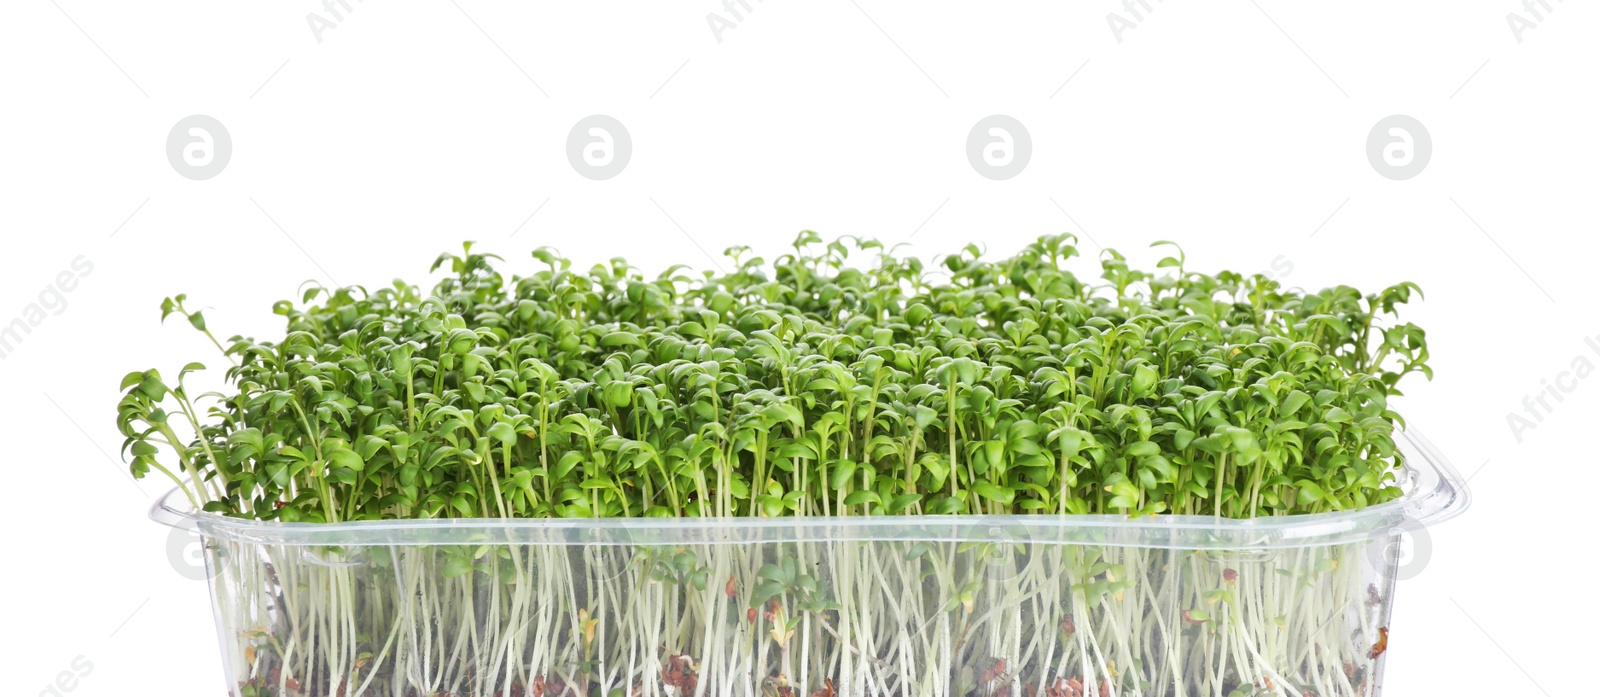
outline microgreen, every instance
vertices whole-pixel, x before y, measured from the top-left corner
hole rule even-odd
[[[866,238],[826,241],[807,230],[771,265],[742,246],[728,250],[732,271],[697,274],[677,265],[651,278],[619,258],[581,272],[551,248],[535,249],[536,272],[506,276],[470,243],[432,264],[446,274],[429,293],[402,280],[381,288],[313,286],[272,308],[287,324],[281,338],[218,340],[182,294],[162,302],[162,317],[182,316],[227,356],[226,392],[192,395],[185,384],[198,362],[169,378],[152,369],[126,375],[117,418],[134,476],[166,475],[198,509],[227,516],[294,523],[410,519],[1082,514],[1248,518],[1362,509],[1400,496],[1393,398],[1406,374],[1431,376],[1424,330],[1397,317],[1419,288],[1404,282],[1368,295],[1346,286],[1305,293],[1259,275],[1200,273],[1171,241],[1152,273],[1105,249],[1094,280],[1067,269],[1078,252],[1072,235],[1043,236],[1010,258],[989,262],[974,245],[927,265]],[[1239,694],[1365,694],[1380,597],[1362,613],[1344,612],[1363,584],[1359,544],[1303,551],[1270,566],[1226,570],[1203,552],[1039,543],[869,540],[729,547],[644,545],[580,558],[558,545],[417,545],[347,563],[349,550],[261,547],[259,564],[228,572],[217,611],[243,629],[241,694],[490,694],[820,694],[1020,694],[1024,687],[1050,695]]]
[[[743,248],[729,250],[735,270],[696,278],[677,266],[651,280],[619,258],[580,274],[549,248],[532,254],[546,269],[508,279],[470,245],[433,263],[451,273],[428,294],[401,281],[380,290],[310,288],[301,305],[279,302],[287,332],[276,342],[233,337],[226,348],[233,389],[203,414],[182,388],[150,370],[128,375],[120,419],[137,477],[152,469],[190,475],[186,487],[208,510],[265,519],[323,521],[426,517],[538,517],[1061,513],[1204,514],[1235,518],[1359,508],[1393,498],[1395,414],[1387,404],[1403,374],[1429,371],[1423,330],[1392,319],[1418,288],[1406,282],[1367,296],[1345,286],[1304,294],[1261,276],[1190,272],[1175,244],[1153,274],[1134,269],[1114,250],[1101,254],[1102,284],[1084,282],[1063,266],[1077,251],[1072,236],[1045,236],[1009,259],[987,263],[973,246],[941,260],[948,281],[937,284],[921,262],[854,238],[826,243],[808,231],[770,268]],[[163,317],[179,314],[222,347],[181,295],[162,302]],[[174,411],[192,437],[181,441],[166,417]],[[846,264],[852,252],[877,255],[864,269]],[[156,446],[169,448],[171,464],[159,463]]]

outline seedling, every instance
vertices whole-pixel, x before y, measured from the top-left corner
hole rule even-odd
[[[1430,372],[1424,331],[1396,317],[1418,288],[1405,282],[1368,296],[1344,285],[1308,294],[1261,276],[1194,272],[1177,246],[1148,273],[1111,249],[1101,253],[1099,281],[1081,279],[1066,267],[1078,253],[1072,235],[1044,236],[1007,260],[986,261],[974,245],[939,261],[940,274],[869,239],[823,240],[808,230],[773,265],[734,247],[732,272],[694,275],[676,266],[651,279],[619,258],[581,273],[550,248],[532,252],[540,271],[507,277],[469,243],[433,263],[449,273],[429,293],[402,281],[380,289],[314,287],[273,307],[287,322],[281,339],[216,338],[181,294],[162,303],[163,316],[182,315],[229,359],[226,392],[192,396],[183,384],[198,362],[169,380],[153,369],[127,375],[118,420],[136,478],[155,471],[171,479],[196,508],[224,516],[291,523],[457,518],[691,518],[1044,514],[1248,518],[1354,510],[1398,498],[1395,396],[1404,375]],[[273,625],[252,634],[248,688],[258,694],[555,694],[730,694],[747,688],[788,694],[943,694],[960,684],[984,694],[1197,694],[1356,691],[1340,662],[1375,660],[1388,638],[1328,636],[1346,626],[1315,619],[1364,587],[1350,549],[1312,550],[1278,573],[1220,568],[1195,553],[1108,547],[880,542],[637,550],[579,558],[551,545],[420,546],[373,554],[358,573],[341,550],[273,550],[261,573],[217,581],[285,600]],[[1023,615],[1044,618],[1037,636],[1022,637]]]

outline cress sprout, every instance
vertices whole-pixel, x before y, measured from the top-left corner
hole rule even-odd
[[[1194,272],[1175,243],[1152,273],[1105,249],[1097,281],[1067,270],[1078,251],[1072,235],[1043,236],[1012,257],[990,262],[972,245],[929,266],[869,239],[824,240],[807,230],[772,264],[735,246],[727,274],[672,267],[651,279],[619,257],[581,272],[552,249],[534,250],[539,271],[508,277],[470,243],[433,263],[448,274],[429,292],[400,280],[385,288],[313,286],[272,308],[287,322],[282,338],[218,340],[181,294],[162,302],[162,316],[181,315],[227,356],[226,392],[194,396],[184,385],[196,362],[169,378],[151,369],[126,376],[117,420],[134,476],[165,475],[197,509],[226,516],[293,523],[445,518],[622,518],[1048,514],[1187,515],[1234,519],[1355,510],[1398,498],[1397,414],[1388,405],[1407,373],[1431,374],[1424,331],[1397,316],[1419,288],[1404,282],[1369,295],[1345,286],[1303,293],[1260,275]],[[1202,552],[1083,546],[876,541],[743,549],[645,547],[591,556],[543,545],[432,546],[383,551],[271,549],[224,580],[251,618],[268,602],[276,619],[248,621],[245,696],[317,694],[733,694],[739,684],[766,694],[1047,694],[1366,694],[1369,638],[1388,629],[1326,620],[1362,594],[1353,548],[1304,550],[1275,568],[1224,569]]]

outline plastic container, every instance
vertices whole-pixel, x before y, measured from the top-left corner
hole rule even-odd
[[[1131,520],[1121,516],[958,516],[743,519],[461,520],[381,521],[334,524],[256,522],[192,511],[180,493],[169,494],[151,510],[159,523],[196,529],[203,539],[227,686],[236,697],[571,695],[872,695],[1053,697],[1206,695],[1367,696],[1380,694],[1402,533],[1458,515],[1469,505],[1464,481],[1414,432],[1397,438],[1405,458],[1402,498],[1358,511],[1241,520],[1179,515]]]

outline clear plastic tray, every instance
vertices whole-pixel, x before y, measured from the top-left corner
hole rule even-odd
[[[1464,481],[1414,430],[1397,438],[1406,463],[1397,500],[1355,511],[1237,520],[1197,516],[925,516],[698,519],[477,519],[372,521],[329,524],[250,521],[193,511],[177,490],[156,503],[152,519],[201,534],[228,686],[236,697],[435,696],[875,695],[1048,697],[1205,695],[1368,696],[1380,694],[1401,534],[1454,517],[1470,504]]]

